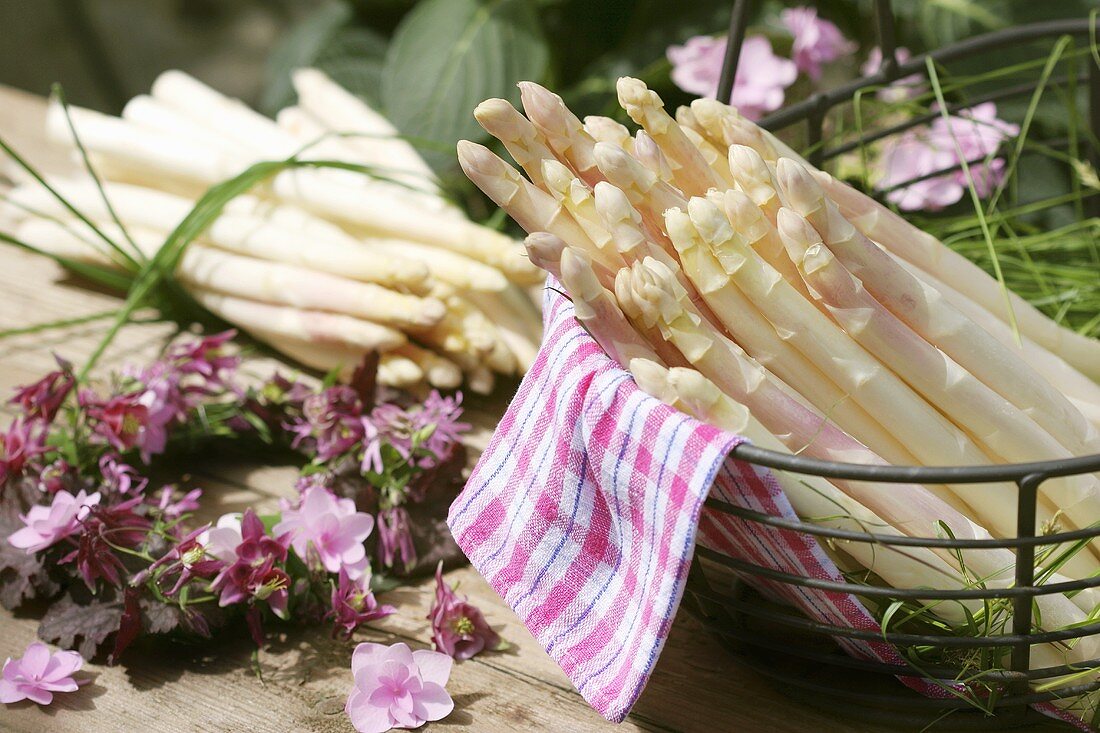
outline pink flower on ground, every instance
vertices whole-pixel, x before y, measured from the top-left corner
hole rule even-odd
[[[7,540],[10,544],[31,554],[39,552],[72,535],[81,529],[81,523],[92,507],[99,503],[101,495],[97,492],[89,495],[81,489],[75,496],[63,490],[55,494],[50,506],[38,505],[31,507],[28,512],[20,517],[26,526],[11,534]]]
[[[394,607],[387,605],[379,606],[370,588],[370,575],[365,575],[357,579],[352,579],[345,570],[341,568],[337,583],[332,589],[330,610],[326,613],[326,617],[334,621],[333,635],[342,635],[346,640],[362,624],[387,616],[396,612]]]
[[[786,9],[781,12],[781,21],[793,37],[792,55],[797,68],[816,81],[821,77],[823,65],[854,52],[856,48],[855,44],[846,39],[836,25],[829,21],[819,18],[815,8],[805,6]]]
[[[887,102],[898,102],[918,96],[923,92],[923,77],[919,74],[914,74],[897,80],[887,87],[878,91],[876,95],[880,100]],[[883,61],[882,51],[880,47],[875,47],[870,50],[867,60],[861,67],[861,74],[865,76],[871,75],[877,72]],[[895,51],[895,55],[898,62],[903,63],[909,60],[912,54],[906,47],[898,47]]]
[[[219,594],[219,606],[225,606],[246,601],[266,601],[276,615],[285,619],[287,615],[289,576],[277,565],[287,559],[290,535],[283,534],[273,538],[266,534],[261,521],[252,509],[247,509],[242,516],[237,534],[240,539],[231,553],[226,553],[225,548],[233,539],[234,529],[219,520],[219,526],[212,530],[207,537],[209,552],[230,564],[217,575],[211,585],[211,590]]]
[[[328,572],[335,573],[345,570],[351,579],[362,577],[369,566],[364,542],[374,528],[374,519],[371,515],[356,511],[354,500],[337,497],[325,487],[314,485],[302,492],[298,508],[284,508],[282,520],[272,529],[276,535],[287,533],[291,536],[291,545],[299,556],[311,564],[313,555]]]
[[[452,667],[451,657],[428,650],[411,651],[403,642],[388,646],[372,643],[361,643],[355,649],[352,659],[354,685],[344,709],[358,733],[382,733],[393,728],[414,729],[429,721],[441,720],[452,712],[455,705],[445,689]]]
[[[784,90],[794,82],[797,76],[797,68],[794,62],[775,55],[769,40],[763,36],[749,36],[743,42],[730,102],[748,119],[757,119],[766,113],[779,108],[784,102]],[[676,85],[685,91],[702,96],[716,97],[727,39],[702,36],[690,38],[683,46],[670,46],[665,53],[673,66],[671,78]]]
[[[1018,127],[996,118],[996,106],[991,101],[946,118],[938,117],[930,126],[916,128],[900,135],[885,144],[880,163],[882,174],[878,185],[880,189],[894,189],[887,194],[887,199],[903,210],[938,210],[959,201],[967,189],[967,179],[962,170],[931,177],[897,188],[908,181],[951,168],[960,162],[960,154],[968,162],[975,189],[980,197],[986,197],[1003,179],[1005,162],[1000,157],[986,161],[1005,140],[1018,133]]]
[[[52,653],[43,642],[32,642],[19,659],[7,658],[0,679],[0,703],[14,703],[26,699],[41,705],[49,705],[53,700],[53,693],[77,691],[79,684],[72,675],[81,668],[84,662],[80,654],[74,651],[60,651]]]
[[[465,597],[460,598],[442,576],[442,561],[436,569],[436,596],[427,618],[431,621],[433,643],[436,650],[458,660],[466,660],[486,649],[495,651],[508,647],[505,641],[491,628],[480,610],[467,602]]]

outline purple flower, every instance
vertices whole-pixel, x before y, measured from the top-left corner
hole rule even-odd
[[[55,356],[59,369],[48,373],[37,382],[18,388],[15,396],[9,401],[13,404],[17,404],[22,408],[24,416],[28,418],[39,418],[47,422],[51,422],[75,384],[71,363]]]
[[[25,515],[19,515],[26,526],[9,535],[8,542],[13,546],[24,550],[29,554],[37,553],[74,534],[81,529],[83,520],[91,509],[101,501],[99,492],[88,495],[82,490],[75,495],[63,490],[55,494],[50,506],[38,505],[31,507]]]
[[[203,493],[202,489],[196,488],[188,492],[176,500],[174,486],[169,485],[162,488],[157,506],[158,510],[168,519],[176,519],[186,513],[196,511],[199,507],[198,501]]]
[[[151,521],[133,511],[143,501],[141,496],[110,506],[99,505],[93,506],[83,520],[77,549],[59,560],[63,564],[75,561],[79,572],[88,588],[94,592],[97,580],[102,579],[114,587],[120,587],[122,583],[121,577],[125,568],[115,551],[115,547],[134,548],[146,540]]]
[[[272,530],[277,535],[288,533],[291,537],[291,545],[299,556],[311,564],[310,559],[314,553],[321,566],[330,573],[345,572],[353,579],[362,577],[369,567],[364,542],[374,527],[374,518],[368,514],[356,511],[355,503],[352,499],[338,498],[329,490],[321,486],[312,486],[302,493],[298,508],[284,508],[283,518]]]
[[[218,526],[209,531],[207,549],[228,564],[217,576],[211,585],[211,590],[219,594],[219,605],[224,606],[245,601],[265,601],[280,618],[287,618],[289,576],[275,564],[286,561],[290,539],[286,533],[274,538],[266,534],[261,521],[252,509],[247,509],[241,518],[239,528],[233,528],[230,522],[219,521]],[[235,540],[236,544],[230,554],[224,549]]]
[[[75,491],[79,483],[79,475],[75,468],[63,459],[59,458],[42,468],[38,476],[38,488],[44,493],[53,495],[62,490]]]
[[[382,435],[370,417],[365,416],[361,418],[363,429],[363,452],[360,469],[363,474],[371,472],[381,474],[384,468],[381,450],[382,444]]]
[[[361,643],[354,650],[352,660],[354,686],[348,698],[345,708],[353,726],[359,733],[382,733],[393,728],[414,729],[429,721],[439,720],[450,714],[455,705],[445,689],[451,671],[452,660],[445,655],[427,650],[412,651],[403,642],[388,646],[372,643]]]
[[[442,574],[442,561],[436,569],[436,596],[427,618],[431,621],[433,643],[436,650],[458,660],[466,660],[486,649],[493,651],[505,648],[506,644],[489,625],[480,610],[467,602],[465,597],[459,598],[452,588],[444,581]]]
[[[132,491],[139,494],[144,492],[149,480],[141,476],[133,467],[121,462],[118,456],[110,453],[103,455],[99,461],[99,468],[104,481],[105,487],[118,494],[126,495]]]
[[[898,102],[918,96],[923,92],[923,77],[919,74],[914,74],[897,80],[887,87],[878,91],[876,95],[879,99],[888,102]],[[868,76],[878,72],[883,60],[881,47],[873,47],[869,53],[867,60],[861,67],[861,75]],[[896,60],[901,63],[908,61],[912,55],[906,47],[898,47],[895,51]]]
[[[757,119],[766,113],[779,108],[784,102],[784,90],[796,80],[798,71],[794,62],[775,55],[770,42],[765,36],[748,36],[744,41],[729,103],[738,108],[740,113],[750,119]],[[716,97],[727,39],[704,36],[697,36],[689,39],[683,46],[670,46],[665,53],[673,66],[671,80],[683,90],[701,96]]]
[[[334,621],[333,636],[340,635],[347,640],[361,624],[385,617],[397,611],[394,607],[387,605],[380,606],[369,588],[370,576],[364,575],[357,579],[352,579],[345,570],[341,569],[338,576],[338,581],[331,592],[331,607],[325,617]]]
[[[990,101],[946,119],[939,117],[929,126],[912,129],[886,142],[880,162],[882,173],[878,186],[882,189],[890,189],[914,179],[954,167],[960,163],[959,153],[968,162],[975,189],[979,196],[986,197],[1002,181],[1005,163],[999,158],[988,159],[1006,139],[1018,133],[1018,127],[996,118],[996,106]],[[896,188],[887,194],[887,199],[903,210],[938,210],[959,201],[966,190],[967,180],[963,171],[958,170]]]
[[[173,548],[155,561],[144,571],[134,576],[129,585],[134,586],[144,583],[153,572],[164,568],[157,577],[158,582],[173,575],[178,575],[176,584],[164,594],[171,596],[175,595],[185,583],[196,577],[207,578],[215,576],[225,565],[222,561],[208,553],[202,539],[209,529],[208,525],[198,528],[185,535]]]
[[[138,444],[139,438],[149,420],[149,408],[139,401],[140,394],[134,393],[113,396],[107,399],[101,399],[90,390],[81,390],[79,394],[79,402],[95,433],[117,450],[126,451]]]
[[[781,12],[781,21],[793,37],[792,55],[797,68],[815,81],[820,79],[823,65],[854,52],[856,48],[855,44],[846,39],[836,25],[829,21],[819,18],[816,8],[804,6],[786,9]]]
[[[461,403],[463,398],[460,393],[454,397],[442,397],[436,390],[432,390],[422,406],[412,411],[410,415],[413,433],[420,442],[420,447],[431,453],[430,457],[421,460],[418,465],[422,468],[429,468],[435,465],[436,460],[446,455],[454,444],[458,443],[463,433],[470,429],[470,425],[458,421],[462,413]]]
[[[40,705],[49,705],[53,700],[53,693],[77,691],[80,683],[72,677],[82,666],[84,661],[79,653],[72,651],[60,651],[51,653],[44,643],[36,641],[28,645],[21,658],[15,659],[8,657],[5,662],[0,680],[0,703],[11,704],[27,699]]]
[[[10,424],[6,433],[0,432],[0,488],[10,479],[22,473],[27,461],[45,452],[45,442],[46,432],[42,423],[36,420],[27,421],[22,418],[17,418]]]
[[[196,340],[184,341],[173,345],[166,351],[165,361],[173,364],[181,374],[192,374],[200,376],[209,385],[225,385],[227,377],[236,370],[240,363],[239,356],[227,352],[226,346],[238,333],[232,329]]]
[[[306,397],[302,407],[302,418],[287,427],[295,436],[292,444],[295,448],[300,445],[313,446],[320,461],[328,461],[346,452],[363,438],[364,430],[361,414],[361,404],[353,389],[345,386],[336,386]]]
[[[379,548],[383,564],[391,568],[399,557],[403,566],[406,570],[416,563],[417,556],[410,529],[408,512],[401,506],[379,510],[377,517]]]

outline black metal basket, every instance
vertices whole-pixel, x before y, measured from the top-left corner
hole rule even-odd
[[[1038,489],[1046,479],[1100,471],[1100,455],[1048,462],[974,467],[869,466],[826,462],[740,444],[731,457],[759,466],[801,474],[876,482],[976,484],[990,482],[1013,482],[1018,488],[1016,538],[961,541],[942,537],[916,538],[839,530],[755,512],[712,498],[705,503],[708,511],[724,513],[758,525],[797,531],[820,538],[898,546],[958,549],[1011,548],[1017,555],[1014,585],[1010,588],[943,590],[889,588],[808,578],[757,565],[697,546],[684,603],[732,648],[739,659],[775,681],[787,693],[834,712],[887,723],[895,730],[917,730],[934,722],[951,729],[993,729],[1027,725],[1049,719],[1030,708],[1032,704],[1100,689],[1097,681],[1040,693],[1032,689],[1040,681],[1100,666],[1100,660],[1031,670],[1031,645],[1058,640],[1067,641],[1100,634],[1100,622],[1054,632],[1034,631],[1033,599],[1041,595],[1100,586],[1100,577],[1054,585],[1035,585],[1034,559],[1037,547],[1100,537],[1100,527],[1037,537],[1036,506]],[[977,637],[866,631],[820,623],[765,599],[739,578],[756,578],[798,586],[814,593],[850,593],[856,596],[906,600],[1012,599],[1012,633]],[[776,132],[804,122],[810,162],[820,165],[831,158],[931,119],[916,117],[903,124],[864,133],[858,141],[828,147],[822,143],[826,114],[869,85],[884,85],[907,76],[926,73],[925,58],[945,62],[1045,38],[1067,35],[1095,38],[1092,19],[1062,20],[1020,26],[976,37],[900,62],[895,56],[894,21],[889,0],[875,0],[877,28],[884,61],[877,72],[778,111],[760,122],[766,128]],[[896,677],[926,677],[947,682],[962,677],[963,670],[947,666],[894,665],[847,656],[834,639],[885,641],[901,652],[916,645],[941,649],[996,648],[1011,649],[1009,668],[985,672],[980,682],[999,693],[986,701],[990,712],[976,709],[970,700],[928,698],[904,686]],[[747,0],[735,0],[731,17],[728,44],[718,97],[729,99],[750,5]],[[1096,160],[1095,140],[1100,138],[1100,66],[1092,62],[1080,81],[1088,84],[1093,145],[1092,160]],[[1035,85],[1021,85],[987,94],[969,104],[1030,94]],[[1096,195],[1087,211],[1095,211]]]

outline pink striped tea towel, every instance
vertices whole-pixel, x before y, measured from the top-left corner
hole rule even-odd
[[[708,493],[741,507],[794,519],[793,509],[768,471],[727,457],[730,450],[744,439],[688,417],[638,390],[629,374],[612,361],[574,319],[572,305],[551,280],[544,308],[545,331],[542,347],[466,485],[449,510],[448,524],[457,542],[479,572],[518,615],[588,703],[610,721],[623,720],[647,683],[678,609],[696,543],[753,564],[824,580],[842,581],[838,569],[813,537],[789,530],[774,529],[703,508]],[[754,580],[756,587],[790,603],[817,621],[878,633],[879,625],[853,596]],[[897,664],[904,663],[890,646],[878,642],[846,640],[844,646],[852,655]],[[917,678],[904,678],[906,683],[929,695],[947,696],[942,687]]]

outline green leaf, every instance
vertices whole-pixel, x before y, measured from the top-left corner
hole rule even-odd
[[[503,97],[514,102],[518,100],[517,81],[542,79],[549,55],[532,6],[522,0],[426,0],[409,13],[399,25],[386,56],[382,77],[382,100],[386,115],[402,133],[445,145],[450,151],[460,138],[482,138],[484,134],[471,115],[475,106],[488,97]],[[424,157],[439,169],[454,159],[453,153],[441,154],[429,152]]]
[[[323,5],[294,26],[272,53],[268,61],[267,86],[260,102],[260,108],[271,115],[291,103],[296,98],[289,75],[298,68],[313,66],[318,58],[340,30],[347,26],[353,15],[351,8],[343,2],[331,2]]]

